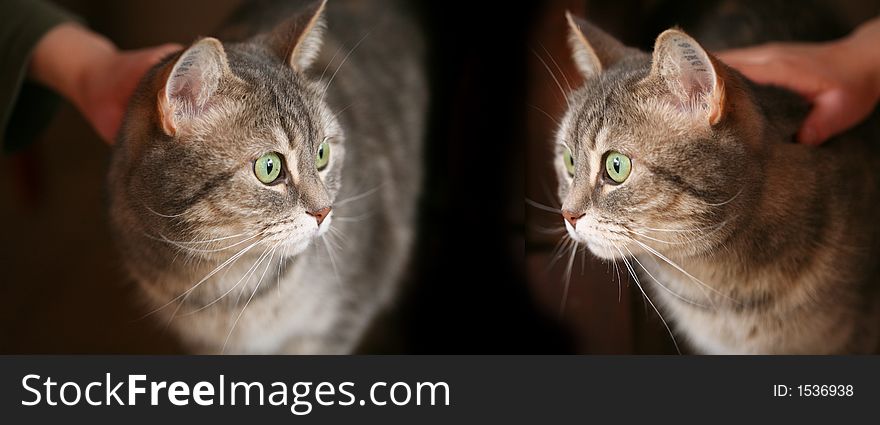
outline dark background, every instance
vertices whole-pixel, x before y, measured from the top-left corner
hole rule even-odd
[[[502,13],[479,2],[423,2],[419,8],[430,38],[433,100],[426,159],[428,174],[423,202],[419,247],[397,311],[377,324],[377,331],[364,348],[364,352],[471,353],[570,352],[563,330],[541,310],[525,280],[523,240],[523,150],[525,119],[526,42],[537,2],[520,3]],[[4,242],[0,248],[0,301],[0,353],[173,353],[181,350],[171,335],[141,316],[146,312],[121,268],[107,226],[105,178],[110,152],[72,107],[64,104],[54,116],[46,116],[47,127],[35,143],[22,152],[0,159],[0,218]],[[212,34],[236,8],[240,1],[68,1],[57,2],[82,17],[93,29],[106,35],[122,48],[137,48],[172,41],[187,44],[198,36]]]

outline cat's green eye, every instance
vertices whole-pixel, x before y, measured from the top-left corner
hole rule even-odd
[[[274,183],[281,176],[282,170],[282,161],[280,155],[274,152],[269,152],[257,159],[254,164],[254,174],[261,182],[268,185]]]
[[[574,159],[570,150],[570,149],[566,148],[563,157],[564,164],[569,175],[573,177],[575,173],[575,164]]]
[[[619,184],[624,182],[630,174],[631,170],[631,159],[625,155],[615,151],[611,151],[606,156],[605,165],[607,176],[613,181]]]
[[[316,168],[319,170],[323,170],[328,165],[330,157],[330,144],[327,142],[323,142],[319,147],[316,154]]]

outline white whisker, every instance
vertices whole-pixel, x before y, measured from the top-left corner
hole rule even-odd
[[[633,230],[627,229],[627,232],[633,235],[657,242],[670,245],[684,245],[689,243],[691,241],[676,242],[672,242],[655,238],[638,232]]]
[[[366,213],[351,217],[334,215],[333,218],[334,221],[347,222],[359,222],[367,219],[374,215],[374,213]]]
[[[349,51],[338,66],[334,72],[331,76],[324,89],[322,94],[322,98],[325,96],[336,76],[342,67],[347,61],[353,53],[361,44],[371,33],[369,30]]]
[[[725,201],[718,203],[707,203],[705,204],[713,207],[717,207],[725,205],[731,202],[737,198],[744,191],[745,187],[743,187],[734,195],[729,199]]]
[[[581,275],[582,277],[585,273],[585,269],[586,255],[587,248],[582,246],[581,251]],[[607,273],[607,269],[606,267],[606,271]]]
[[[177,244],[206,244],[248,235],[253,234],[248,232],[244,232],[238,234],[202,240],[184,241],[174,241],[169,239],[160,233],[159,235],[162,241]],[[155,239],[157,239],[149,235],[145,236]]]
[[[565,82],[569,92],[574,91],[572,86],[567,78],[566,74],[553,57],[553,56],[543,44],[539,43],[539,44],[556,68],[562,78]]]
[[[553,251],[551,253],[552,257],[546,268],[544,272],[546,273],[550,271],[559,259],[563,257],[569,246],[576,242],[566,233],[557,244]]]
[[[281,281],[283,274],[283,266],[288,253],[289,247],[288,245],[284,245],[284,250],[279,260],[277,280],[277,295],[280,300],[281,294]]]
[[[150,207],[145,204],[142,205],[147,209],[147,210],[156,215],[163,218],[177,218],[182,216],[186,213],[184,212],[177,214],[172,215],[159,213]]]
[[[562,96],[563,100],[567,106],[570,106],[570,103],[568,99],[567,94],[556,76],[544,59],[533,49],[532,52],[534,55],[541,63],[550,75],[559,91]]]
[[[631,257],[655,283],[663,289],[670,294],[686,303],[705,308],[709,307],[689,299],[681,295],[659,282],[650,272],[625,245],[623,247]]]
[[[373,194],[379,190],[385,183],[379,185],[360,194],[356,195],[334,202],[334,207],[342,206],[342,205],[362,199]]]
[[[339,46],[336,50],[331,58],[327,63],[322,71],[321,75],[318,79],[318,81],[322,81],[325,77],[326,73],[330,66],[338,56],[339,52],[341,52],[343,47]]]
[[[266,267],[263,273],[257,283],[251,295],[248,299],[238,315],[234,321],[227,335],[221,350],[221,353],[224,353],[229,340],[237,324],[252,300],[258,291],[264,277],[271,265],[271,261],[274,257],[274,253],[277,248],[281,242],[278,242],[272,249],[272,255],[267,263]]]
[[[331,225],[328,229],[328,234],[332,234],[335,237],[339,238],[340,241],[345,242],[349,242],[350,238],[343,233],[338,229],[332,226]]]
[[[358,102],[352,102],[347,105],[338,111],[335,112],[332,117],[335,120],[341,114],[356,104]]]
[[[540,112],[546,117],[556,124],[557,127],[559,127],[563,124],[547,112],[541,108],[535,105],[531,104],[529,104],[529,106],[536,110]]]
[[[218,302],[224,298],[241,284],[247,278],[248,280],[251,274],[258,268],[267,255],[270,249],[267,247],[254,263],[239,279],[236,283],[225,292],[215,299],[207,304],[202,306],[195,310],[182,314],[181,317],[188,316],[197,313],[206,309]]]
[[[325,249],[327,253],[336,277],[337,282],[341,287],[342,282],[335,259],[334,253],[330,245],[324,235],[321,235],[321,238],[324,243]]]
[[[619,304],[622,300],[622,279],[620,273],[620,269],[619,265],[617,261],[613,261],[612,263],[614,267],[617,276],[618,284],[618,302]]]
[[[529,205],[536,208],[541,210],[550,212],[552,213],[561,214],[561,209],[552,208],[552,207],[539,203],[528,198],[525,198],[525,202]]]
[[[630,238],[630,240],[636,243],[649,252],[653,254],[667,263],[699,285],[729,300],[733,301],[729,296],[708,285],[685,270],[677,264],[673,262],[662,254],[644,243],[635,239]],[[708,298],[712,298],[707,296]]]
[[[653,302],[642,287],[638,278],[637,274],[629,262],[627,258],[620,249],[615,246],[615,248],[620,254],[630,274],[633,278],[638,288],[646,300],[657,314],[670,336],[677,352],[681,354],[679,347],[672,331],[665,319],[654,304]]]
[[[212,253],[224,251],[243,244],[250,240],[258,237],[265,233],[265,231],[252,235],[240,241],[224,247],[208,249],[188,247],[178,242],[167,239],[163,234],[159,234],[160,238],[153,238],[153,239],[165,242],[180,249],[181,250],[192,254],[195,253]],[[220,238],[224,240],[229,238]],[[146,236],[152,238],[148,235]]]
[[[563,295],[560,306],[560,313],[559,311],[560,318],[564,316],[565,309],[567,302],[568,294],[570,286],[572,268],[577,251],[578,243],[574,242],[566,269],[566,275],[564,288]]]
[[[255,246],[262,242],[262,239],[252,243],[235,254],[215,268],[198,282],[182,293],[169,301],[144,315],[142,318],[152,315],[178,300],[186,296],[225,267],[234,262]]]
[[[641,229],[657,232],[685,233],[701,233],[707,230],[711,229],[715,229],[726,224],[731,220],[729,219],[721,223],[704,227],[691,228],[677,229],[668,229],[658,228],[642,227]]]

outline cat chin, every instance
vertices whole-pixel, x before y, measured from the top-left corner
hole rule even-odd
[[[285,241],[279,251],[286,257],[292,257],[301,253],[307,249],[322,236],[329,231],[332,217],[328,216],[316,229],[303,231],[289,236]]]
[[[602,259],[611,260],[616,260],[622,258],[619,251],[611,247],[598,243],[587,241],[586,244],[590,251],[596,256]]]
[[[591,238],[582,236],[575,233],[569,232],[569,235],[579,244],[585,244],[590,251],[596,256],[602,259],[615,260],[622,258],[619,250],[613,246],[603,242],[596,241]]]
[[[615,260],[622,258],[621,253],[618,248],[600,239],[592,237],[594,235],[582,235],[567,222],[565,222],[566,229],[570,237],[579,244],[585,244],[594,255],[602,259]]]
[[[315,237],[295,237],[297,238],[292,238],[285,242],[280,250],[282,254],[286,257],[293,257],[298,255],[306,250],[314,241]]]
[[[323,235],[328,231],[329,231],[332,221],[333,217],[333,213],[331,211],[324,220],[319,226],[317,232],[317,236],[319,236]]]

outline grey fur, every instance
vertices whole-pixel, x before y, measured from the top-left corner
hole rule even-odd
[[[164,318],[194,352],[261,353],[348,353],[354,350],[374,317],[391,303],[408,260],[414,236],[416,205],[421,183],[421,149],[427,98],[422,37],[412,20],[395,2],[330,0],[323,13],[323,21],[310,21],[308,14],[320,9],[321,3],[269,1],[249,3],[221,37],[228,66],[212,96],[200,111],[174,115],[177,134],[164,133],[158,98],[175,58],[157,67],[145,78],[132,101],[115,151],[109,177],[112,224],[128,271],[142,289],[152,315]],[[284,154],[285,182],[267,187],[254,177],[254,160],[272,150]],[[315,153],[324,139],[331,143],[330,165],[322,172],[315,168]],[[261,242],[205,281],[212,270],[253,242]],[[320,227],[308,213],[332,205],[331,216]],[[279,50],[280,36],[305,47]],[[314,33],[302,39],[304,24],[312,22]],[[272,252],[275,242],[287,242]],[[268,234],[250,237],[266,229]]]
[[[682,101],[675,89],[683,83],[657,71],[657,62],[667,60],[664,34],[659,37],[653,56],[639,52],[623,55],[596,54],[617,58],[570,95],[568,109],[558,133],[556,166],[563,211],[583,215],[574,227],[566,223],[570,236],[604,259],[629,261],[663,314],[698,353],[865,353],[877,350],[880,337],[880,303],[877,261],[880,256],[880,236],[875,220],[880,212],[880,142],[877,117],[818,148],[791,142],[807,110],[804,101],[781,89],[756,86],[714,58],[709,59],[721,82],[719,97],[713,98],[704,83],[698,97]],[[616,186],[605,175],[602,155],[614,149],[632,157],[632,172],[625,182]],[[574,178],[570,177],[562,160],[564,149],[570,149],[577,163]],[[722,108],[719,123],[707,120],[714,102]],[[686,34],[677,31],[678,40],[690,40]],[[671,265],[653,252],[661,254],[679,267]]]

